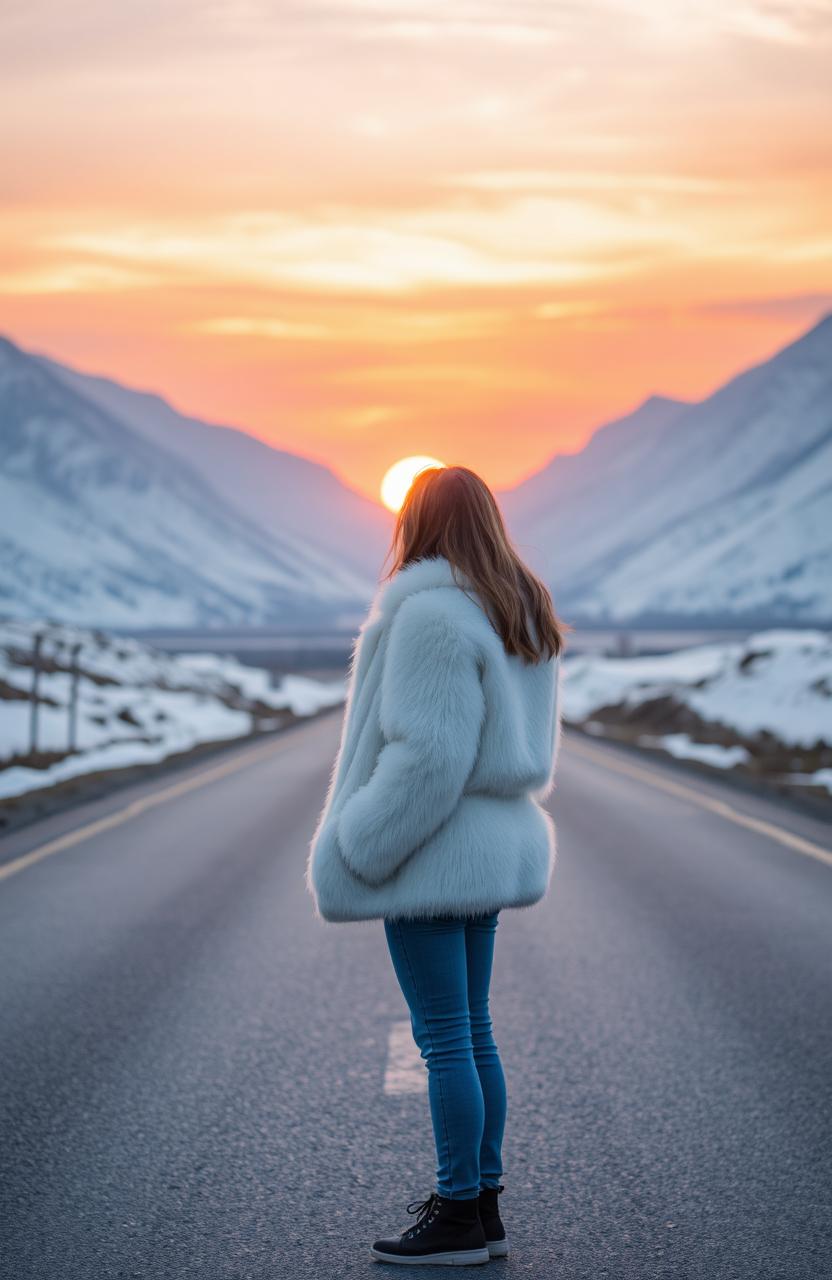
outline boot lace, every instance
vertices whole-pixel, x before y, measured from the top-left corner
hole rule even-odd
[[[403,1233],[406,1237],[411,1237],[421,1232],[433,1219],[435,1212],[438,1207],[439,1196],[433,1192],[428,1198],[420,1202],[416,1200],[407,1206],[408,1215],[418,1214],[416,1223]]]

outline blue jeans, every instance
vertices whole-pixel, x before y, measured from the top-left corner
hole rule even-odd
[[[437,1154],[436,1192],[450,1199],[470,1199],[476,1197],[482,1187],[498,1187],[502,1173],[501,1149],[506,1113],[506,1086],[499,1054],[493,1037],[489,1008],[489,988],[498,913],[466,918],[384,919],[385,932],[394,968],[410,1012],[414,1039],[427,1065],[429,1101]]]

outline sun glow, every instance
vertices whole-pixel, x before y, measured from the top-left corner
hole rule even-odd
[[[423,470],[430,467],[445,467],[444,463],[437,459],[427,456],[411,456],[402,459],[392,465],[384,475],[380,488],[382,502],[393,512],[397,512],[401,507],[405,497],[416,475]]]

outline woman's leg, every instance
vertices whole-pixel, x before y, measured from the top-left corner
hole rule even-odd
[[[472,1199],[478,1196],[480,1185],[479,1157],[484,1125],[484,1106],[479,1074],[475,1065],[468,1004],[465,920],[444,918],[429,920],[385,920],[385,931],[396,975],[410,1010],[414,1038],[428,1067],[429,1099],[437,1153],[437,1194],[448,1199]]]
[[[466,926],[466,945],[469,1007],[474,1057],[484,1099],[484,1129],[480,1155],[480,1187],[499,1187],[503,1170],[501,1152],[507,1105],[506,1084],[498,1049],[493,1036],[489,1005],[489,991],[498,913],[468,919]]]

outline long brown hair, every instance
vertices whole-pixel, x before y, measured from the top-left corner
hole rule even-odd
[[[483,480],[466,466],[429,467],[416,474],[399,511],[388,556],[393,555],[393,566],[384,577],[389,579],[400,569],[417,560],[442,556],[450,562],[456,579],[458,570],[468,578],[468,585],[458,581],[459,586],[472,585],[508,653],[519,655],[530,664],[561,654],[568,626],[558,619],[549,589],[522,561],[511,541],[495,498]]]

